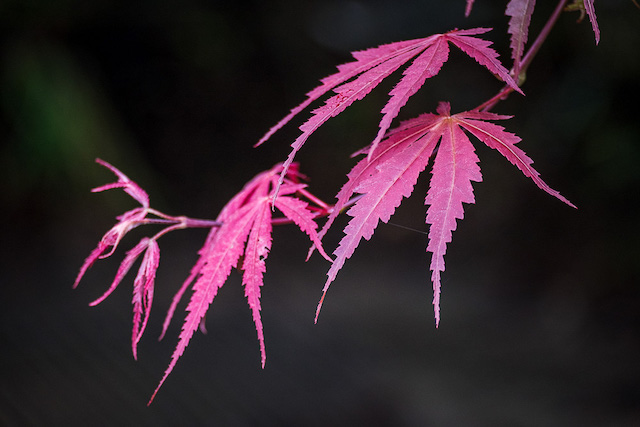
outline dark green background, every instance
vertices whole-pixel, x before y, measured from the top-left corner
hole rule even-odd
[[[0,268],[0,425],[176,425],[603,426],[640,425],[639,217],[640,173],[639,78],[640,12],[630,0],[596,2],[603,39],[597,48],[588,21],[576,25],[577,13],[563,15],[529,72],[524,97],[513,96],[494,110],[516,116],[504,125],[524,139],[520,146],[532,157],[543,178],[580,208],[575,211],[542,192],[496,152],[478,146],[484,182],[475,185],[477,205],[468,206],[446,256],[440,329],[434,330],[425,235],[382,224],[371,242],[364,242],[330,289],[318,326],[312,322],[328,266],[320,257],[304,264],[305,237],[289,227],[276,228],[262,298],[267,354],[267,368],[260,370],[258,343],[237,273],[219,293],[207,317],[208,335],[197,334],[149,409],[145,405],[169,361],[183,315],[184,303],[164,342],[155,341],[171,297],[187,275],[207,232],[192,229],[161,238],[161,261],[150,323],[135,362],[130,354],[131,277],[100,307],[86,306],[107,288],[125,249],[134,245],[145,230],[130,235],[112,259],[96,264],[76,291],[70,289],[80,264],[118,215],[135,204],[117,191],[93,195],[88,190],[113,178],[93,161],[96,156],[113,163],[148,190],[153,206],[168,213],[210,218],[255,174],[284,159],[306,113],[258,150],[251,145],[338,64],[349,60],[349,51],[459,28],[495,27],[488,35],[508,65],[509,52],[503,1],[478,0],[470,19],[463,18],[464,1],[224,1],[142,2],[4,0],[0,5],[0,208],[1,239]],[[315,193],[331,203],[353,162],[348,155],[373,139],[387,95],[399,74],[313,135],[298,157]],[[408,119],[450,100],[454,112],[474,107],[501,88],[489,73],[455,50],[449,64],[408,103],[400,118]],[[424,173],[413,195],[391,221],[425,231],[423,202],[429,175]],[[553,6],[541,1],[531,27],[538,31]],[[341,236],[338,228],[326,241],[332,250]]]

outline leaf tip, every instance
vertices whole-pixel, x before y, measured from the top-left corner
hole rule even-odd
[[[469,17],[470,14],[473,6],[474,0],[467,0],[467,3],[465,9],[465,17]]]
[[[322,306],[324,299],[326,295],[326,290],[324,290],[320,300],[317,307],[315,316],[314,320],[314,324],[317,324],[319,316]]]

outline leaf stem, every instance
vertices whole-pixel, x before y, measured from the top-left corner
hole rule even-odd
[[[320,217],[329,215],[333,212],[335,205],[329,205],[325,203],[318,199],[325,207],[321,209],[317,209],[318,215],[317,217]],[[363,196],[362,194],[358,194],[346,202],[340,212],[341,213],[345,212],[347,209]],[[274,225],[278,225],[289,224],[293,222],[285,217],[271,219],[271,223]]]
[[[301,189],[297,191],[319,207],[326,211],[331,207],[326,203],[321,200],[311,193],[304,189]]]
[[[535,56],[546,39],[551,30],[557,21],[564,8],[567,0],[560,0],[558,4],[549,19],[532,45],[521,61],[520,66],[520,75],[525,74],[528,67]]]
[[[177,217],[182,220],[183,220],[184,228],[209,228],[220,227],[223,223],[219,221],[199,219],[195,219],[182,216],[184,217]]]

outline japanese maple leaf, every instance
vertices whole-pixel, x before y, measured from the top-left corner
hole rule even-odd
[[[596,45],[599,44],[600,36],[600,31],[598,26],[594,4],[594,0],[575,0],[564,7],[564,11],[580,11],[580,16],[577,22],[581,22],[584,18],[586,12],[589,17],[595,37]]]
[[[156,240],[144,237],[135,247],[128,251],[125,257],[118,268],[116,275],[111,285],[103,295],[89,304],[91,306],[95,306],[99,304],[103,301],[116,289],[140,255],[144,252],[145,254],[141,263],[134,283],[132,303],[133,307],[132,350],[134,359],[137,359],[137,345],[143,334],[149,318],[153,297],[155,276],[159,263],[160,256],[159,247]],[[80,277],[85,272],[82,271]]]
[[[95,188],[90,191],[95,192],[100,192],[111,189],[121,188],[135,200],[140,203],[141,207],[130,210],[117,218],[120,221],[104,235],[98,245],[85,260],[74,283],[73,288],[76,288],[84,275],[96,260],[108,257],[113,254],[124,235],[130,231],[143,223],[150,209],[149,202],[149,196],[142,188],[123,173],[110,164],[100,159],[96,159],[96,162],[109,169],[118,177],[118,181]]]
[[[526,42],[530,20],[535,4],[535,0],[510,0],[506,10],[505,14],[511,17],[508,31],[512,35],[511,40],[512,56],[514,60],[514,70],[519,70],[519,64],[522,54],[522,48]],[[567,10],[577,10],[578,6],[584,15],[585,10],[589,17],[595,37],[596,44],[599,44],[600,36],[600,32],[597,21],[594,4],[594,0],[573,0],[575,1],[564,9]],[[466,0],[465,17],[469,16],[475,0]],[[583,15],[581,15],[580,21]]]
[[[324,234],[338,213],[356,192],[362,195],[347,212],[352,218],[344,230],[345,234],[334,253],[335,258],[330,269],[316,313],[316,322],[328,288],[347,259],[351,257],[362,239],[370,239],[380,221],[386,223],[404,198],[411,194],[420,174],[427,166],[431,157],[438,147],[432,169],[432,176],[425,203],[429,205],[425,222],[430,224],[427,251],[432,254],[430,267],[434,294],[433,301],[436,327],[439,323],[440,274],[445,270],[444,255],[457,225],[456,221],[463,218],[463,203],[475,203],[471,181],[479,182],[482,178],[478,164],[479,160],[465,131],[499,152],[540,188],[573,207],[570,202],[546,184],[532,166],[533,161],[516,145],[521,138],[488,121],[507,119],[511,117],[487,112],[471,111],[451,115],[449,103],[440,103],[436,114],[424,114],[414,119],[404,122],[397,128],[389,132],[387,136],[374,150],[370,160],[366,158],[357,163],[348,175],[348,180],[337,196],[338,200],[328,220],[320,234]]]
[[[509,23],[508,31],[511,35],[511,41],[510,45],[512,53],[514,75],[518,75],[520,71],[520,62],[524,53],[524,48],[528,38],[528,32],[531,19],[535,6],[535,0],[510,0],[506,8],[505,14],[511,17]]]
[[[467,18],[470,14],[475,0],[467,0],[465,10],[465,15]]]
[[[489,47],[492,43],[477,36],[492,30],[489,28],[476,28],[467,30],[456,30],[424,38],[387,44],[378,47],[351,53],[356,60],[338,66],[338,72],[322,79],[322,84],[308,93],[305,101],[292,109],[290,113],[268,131],[256,145],[261,144],[310,104],[330,90],[334,91],[335,95],[326,100],[324,105],[314,110],[311,117],[299,127],[302,133],[292,144],[293,149],[284,164],[280,182],[297,153],[312,134],[329,119],[338,115],[354,102],[363,98],[383,80],[413,58],[412,64],[405,69],[399,82],[391,91],[389,100],[382,110],[383,116],[379,125],[379,130],[371,145],[369,152],[370,159],[376,147],[390,127],[393,120],[411,96],[417,92],[427,79],[436,75],[449,57],[449,42],[460,49],[518,92],[522,93],[508,71],[499,61],[497,52]]]
[[[586,12],[589,17],[595,36],[596,45],[599,44],[600,38],[600,32],[597,21],[595,9],[594,4],[594,0],[584,0],[584,5]]]
[[[261,173],[248,183],[222,210],[217,219],[223,225],[211,231],[200,253],[200,257],[192,272],[176,295],[166,319],[163,334],[170,321],[176,306],[186,289],[192,286],[193,292],[187,308],[187,315],[169,366],[151,398],[150,403],[180,358],[220,288],[224,285],[233,268],[237,268],[241,255],[245,258],[240,268],[243,272],[242,281],[257,333],[261,352],[261,363],[264,368],[266,358],[263,329],[260,313],[260,289],[263,284],[263,275],[266,270],[265,261],[271,248],[272,214],[274,208],[280,211],[288,221],[295,223],[306,234],[327,260],[332,260],[322,249],[316,229],[317,225],[314,221],[315,214],[308,206],[307,202],[295,197],[295,193],[300,191],[306,186],[298,182],[299,174],[294,166],[288,171],[280,188],[280,195],[274,202],[274,194],[283,166],[280,164],[268,171]]]
[[[132,303],[133,307],[132,346],[133,357],[137,360],[137,345],[145,329],[150,313],[153,297],[155,276],[160,257],[158,244],[155,238],[151,239],[144,237],[135,247],[128,251],[120,265],[112,284],[102,296],[90,303],[90,306],[98,305],[116,289],[140,255],[145,252],[134,283]],[[118,178],[117,182],[108,184],[92,189],[92,192],[99,192],[111,189],[121,188],[142,206],[129,211],[116,218],[120,221],[106,233],[97,246],[85,260],[74,283],[73,288],[77,287],[84,275],[96,260],[109,257],[113,254],[121,240],[129,231],[143,224],[148,221],[147,216],[152,210],[149,205],[149,196],[141,187],[112,165],[100,159],[96,159],[96,162],[111,170]]]

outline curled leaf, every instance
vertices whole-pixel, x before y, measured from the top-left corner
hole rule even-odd
[[[145,208],[149,208],[149,196],[141,187],[116,168],[107,162],[100,159],[96,159],[96,162],[109,169],[118,177],[118,181],[114,183],[108,184],[92,189],[92,192],[99,192],[115,188],[122,188],[128,194],[137,201]]]
[[[133,311],[132,348],[134,359],[137,359],[137,345],[143,334],[148,321],[153,300],[155,275],[159,264],[160,255],[158,243],[155,239],[147,239],[147,247],[136,277],[133,288],[133,299],[132,297]],[[141,318],[144,314],[144,319]]]

